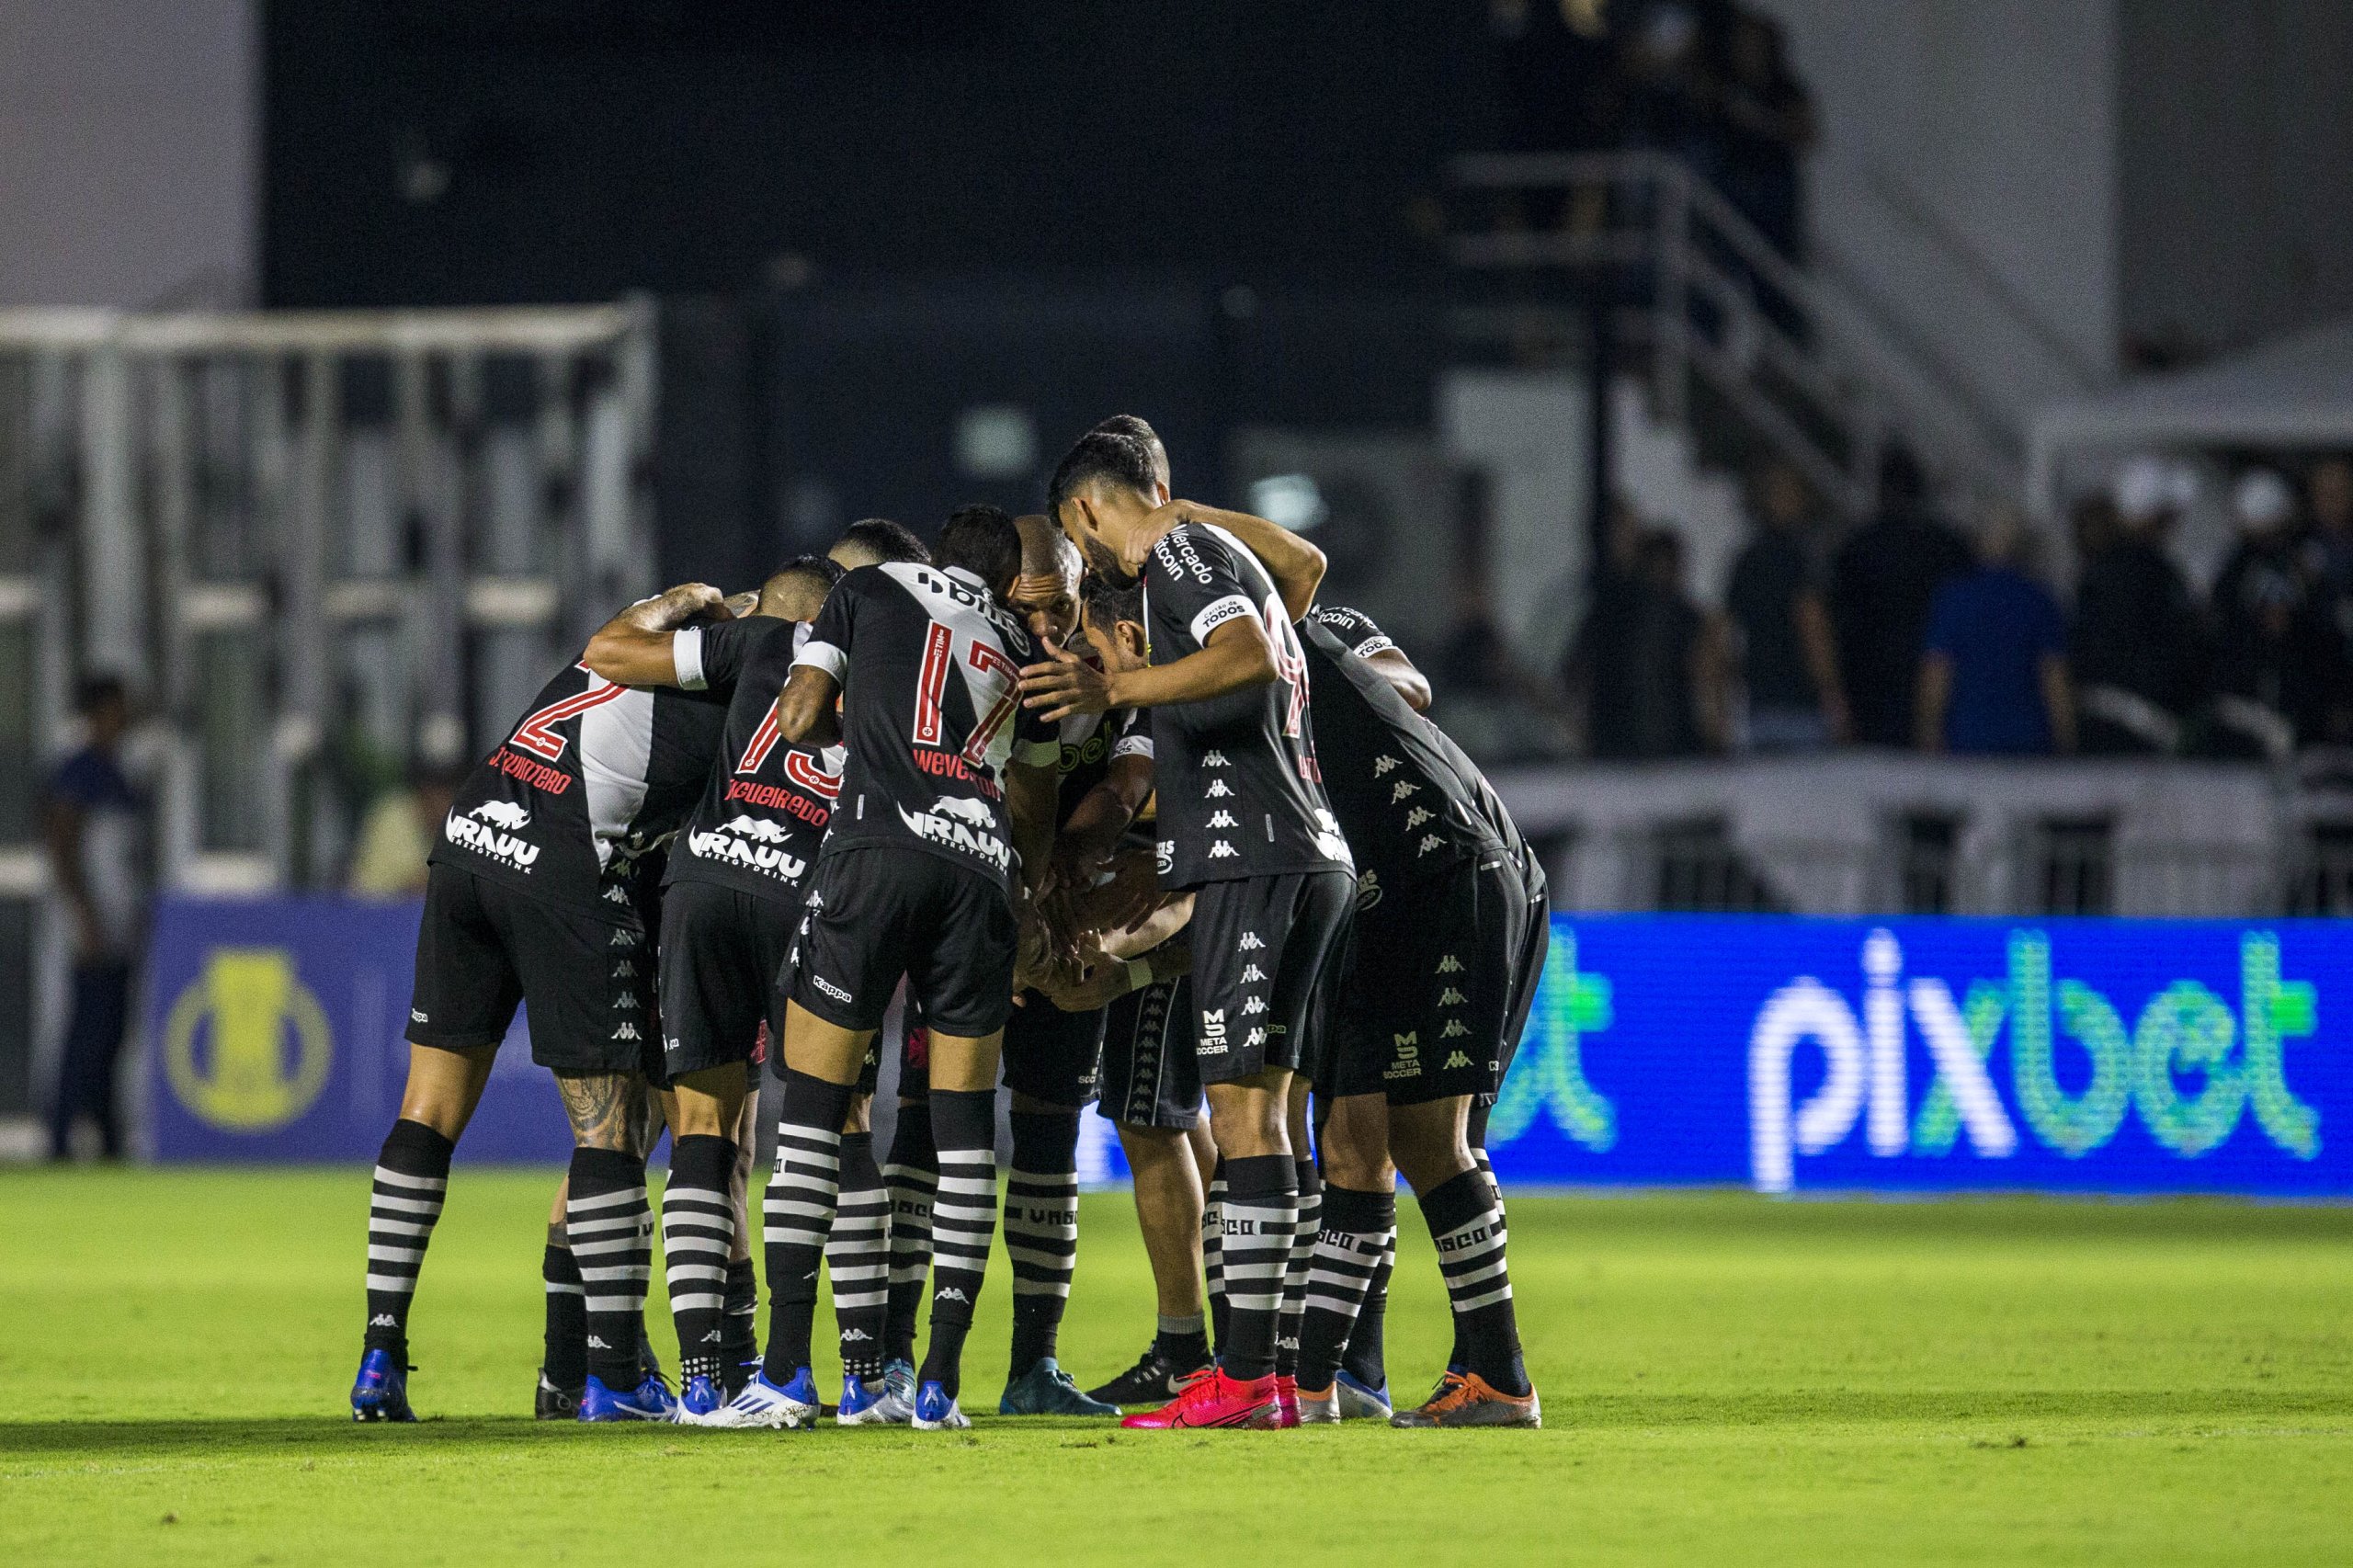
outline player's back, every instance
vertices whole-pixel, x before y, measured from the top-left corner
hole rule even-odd
[[[683,827],[669,859],[669,881],[710,881],[759,896],[772,896],[800,882],[822,843],[840,786],[841,749],[797,745],[782,739],[777,701],[809,629],[807,624],[757,615],[681,633],[674,657],[692,659],[698,684],[733,690],[719,746],[699,801]]]

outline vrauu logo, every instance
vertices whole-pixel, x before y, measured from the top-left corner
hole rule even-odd
[[[718,829],[688,834],[688,852],[699,858],[757,870],[790,882],[798,882],[807,869],[807,861],[778,846],[792,839],[793,831],[772,820],[737,814]]]
[[[529,814],[510,802],[484,802],[467,815],[452,811],[445,817],[445,834],[449,842],[529,872],[540,854],[540,847],[526,841],[515,831],[503,831],[475,818],[486,815],[517,830],[529,824]]]
[[[1942,978],[1903,978],[1904,953],[1893,934],[1882,928],[1868,935],[1859,956],[1865,983],[1859,1018],[1847,998],[1810,975],[1797,978],[1769,996],[1752,1027],[1748,1048],[1752,1182],[1761,1191],[1789,1191],[1795,1183],[1795,1155],[1819,1155],[1846,1141],[1860,1119],[1870,1154],[1879,1158],[1950,1153],[1962,1133],[1981,1159],[2011,1159],[2021,1146],[2013,1109],[2040,1145],[2072,1159],[2103,1147],[2135,1112],[2153,1141],[2180,1158],[2197,1158],[2226,1142],[2249,1111],[2269,1142],[2300,1161],[2319,1155],[2318,1112],[2293,1094],[2285,1077],[2284,1041],[2315,1032],[2317,1006],[2313,983],[2281,979],[2278,937],[2255,931],[2240,936],[2238,1011],[2198,981],[2174,980],[2149,999],[2131,1030],[2107,995],[2079,980],[2053,979],[2051,940],[2043,932],[2015,930],[2008,937],[2005,979],[1971,981],[1961,1003]],[[1792,1106],[1792,1059],[1802,1044],[1814,1045],[1825,1062],[1821,1084],[1802,1105]],[[1915,1108],[1907,1085],[1907,1015],[1926,1047],[1935,1075]],[[2086,1062],[2078,1090],[2062,1086],[2054,1052],[2063,1035]],[[2007,1024],[2012,1098],[2006,1105],[1988,1067]]]
[[[912,812],[902,807],[895,807],[907,830],[926,841],[945,845],[979,858],[1001,872],[1009,869],[1012,857],[1009,846],[997,835],[995,813],[985,801],[941,795],[926,812]]]

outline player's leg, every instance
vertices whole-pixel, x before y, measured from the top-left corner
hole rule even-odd
[[[1305,1074],[1294,1076],[1290,1090],[1287,1117],[1299,1201],[1286,1267],[1277,1330],[1277,1375],[1282,1381],[1286,1394],[1295,1398],[1300,1332],[1308,1290],[1308,1280],[1320,1226],[1323,1184],[1307,1120],[1311,1086]]]
[[[409,1073],[398,1117],[380,1150],[372,1178],[366,1275],[366,1321],[361,1365],[351,1392],[350,1407],[357,1421],[414,1421],[407,1397],[408,1316],[427,1248],[444,1202],[453,1147],[473,1114],[522,992],[502,938],[483,908],[476,881],[465,873],[437,866],[430,873],[415,956]]]
[[[636,1071],[559,1072],[556,1079],[574,1136],[565,1203],[565,1233],[580,1271],[585,1295],[587,1358],[580,1417],[585,1421],[669,1419],[676,1404],[658,1379],[647,1376],[641,1356],[642,1319],[652,1266],[653,1219],[646,1181],[646,1084]]]
[[[1356,1325],[1364,1296],[1394,1237],[1394,1171],[1388,1159],[1386,1102],[1378,1090],[1343,1095],[1330,1102],[1318,1143],[1324,1172],[1322,1221],[1313,1243],[1306,1289],[1297,1373],[1301,1418],[1305,1423],[1337,1421],[1344,1415],[1337,1380],[1344,1349]]]
[[[677,1119],[672,1123],[673,1149],[662,1208],[664,1254],[670,1304],[679,1345],[682,1419],[704,1416],[723,1403],[726,1360],[724,1346],[731,1257],[737,1246],[735,1181],[739,1160],[735,1133],[750,1092],[744,1062],[733,1062],[678,1074],[673,1082]]]
[[[874,1154],[870,1118],[873,1053],[870,1048],[863,1076],[842,1128],[839,1204],[824,1253],[835,1313],[839,1353],[845,1379],[837,1420],[843,1425],[901,1424],[911,1417],[911,1406],[903,1409],[890,1399],[883,1380],[883,1346],[889,1287],[891,1200]]]
[[[544,1294],[543,1356],[533,1404],[536,1420],[575,1420],[586,1376],[586,1335],[585,1290],[564,1224],[568,1187],[568,1172],[552,1195],[542,1266]]]
[[[1227,1339],[1228,1319],[1222,1250],[1222,1221],[1226,1185],[1222,1157],[1217,1153],[1211,1121],[1205,1110],[1198,1119],[1191,1142],[1205,1195],[1200,1231],[1208,1312],[1214,1346],[1222,1347]]]
[[[721,1347],[723,1396],[733,1399],[757,1363],[757,1292],[751,1249],[754,1232],[748,1208],[758,1116],[760,1059],[756,1058],[747,1070],[746,1092],[732,1133],[736,1160],[731,1174],[729,1195],[733,1221],[733,1239],[726,1268]]]
[[[917,1374],[918,1394],[915,1425],[924,1429],[967,1425],[958,1406],[962,1350],[984,1278],[995,1222],[997,1197],[995,1109],[1001,1029],[980,1035],[955,1035],[943,1021],[930,1032],[932,1121],[941,1175],[933,1213],[933,1263],[927,1343]]]
[[[891,1204],[888,1286],[884,1334],[884,1378],[887,1390],[911,1407],[915,1392],[915,1345],[931,1263],[932,1219],[939,1176],[927,1084],[927,1034],[917,1025],[909,1025],[904,1051],[893,1134],[883,1175]]]
[[[1013,1276],[1014,1311],[1008,1371],[999,1414],[1114,1416],[1118,1409],[1082,1392],[1058,1360],[1058,1336],[1075,1269],[1078,1218],[1077,1153],[1081,1115],[1096,1097],[1105,1028],[1104,1009],[1067,1014],[1035,995],[1006,1022],[1004,1050],[1004,1080],[1010,1092],[1011,1164],[1003,1204],[1006,1244]]]

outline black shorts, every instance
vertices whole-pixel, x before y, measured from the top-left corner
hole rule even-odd
[[[1380,1093],[1392,1105],[1420,1104],[1457,1096],[1491,1096],[1500,1085],[1527,1016],[1550,928],[1545,909],[1508,858],[1492,856],[1408,884],[1390,887],[1357,915],[1352,959],[1316,1076],[1319,1090],[1335,1096]]]
[[[1002,1080],[1007,1088],[1051,1105],[1082,1108],[1097,1098],[1108,1008],[1075,1014],[1063,1011],[1035,991],[1027,994],[1022,1006],[1013,1008],[1006,1023],[1002,1056]]]
[[[1347,872],[1335,869],[1288,873],[1206,883],[1198,889],[1191,923],[1193,1048],[1203,1084],[1233,1083],[1273,1068],[1297,1068],[1312,1061],[1322,1017],[1344,959],[1357,882]]]
[[[1120,1125],[1189,1131],[1198,1122],[1203,1086],[1188,1031],[1192,1018],[1189,975],[1154,983],[1118,999],[1108,1009],[1103,1050],[1101,1114]]]
[[[455,1051],[496,1044],[506,1037],[518,1004],[528,1006],[532,1061],[563,1076],[643,1072],[659,1082],[661,1066],[655,1010],[655,957],[646,931],[634,918],[618,920],[555,905],[450,865],[431,865],[418,938],[407,1039],[417,1045]]]
[[[1003,1028],[1012,1008],[1010,997],[1017,929],[1008,899],[995,880],[921,849],[867,844],[822,855],[813,873],[807,911],[790,961],[790,1001],[837,1027],[854,1030],[879,1029],[901,976],[931,1030],[953,1036],[979,1038]]]
[[[711,881],[683,880],[666,889],[661,912],[660,1011],[666,1072],[673,1080],[682,1074],[754,1060],[763,1041],[762,1027],[776,1028],[771,1010],[779,975],[801,915],[798,896],[760,896]]]

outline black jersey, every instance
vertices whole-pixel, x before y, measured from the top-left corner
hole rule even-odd
[[[1144,570],[1145,622],[1152,663],[1167,665],[1199,650],[1214,629],[1245,615],[1260,622],[1275,649],[1279,677],[1269,684],[1206,700],[1153,709],[1163,880],[1171,890],[1218,881],[1317,869],[1353,869],[1350,853],[1322,788],[1309,718],[1310,687],[1300,643],[1270,577],[1252,552],[1228,532],[1211,525],[1188,521],[1159,540]]]
[[[1367,659],[1394,645],[1365,614],[1344,607],[1317,606],[1299,626],[1313,689],[1313,723],[1330,801],[1363,872],[1382,885],[1402,882],[1471,857],[1521,849],[1518,830],[1475,764],[1442,731],[1411,708]]]
[[[1061,830],[1082,801],[1107,777],[1113,759],[1134,755],[1151,758],[1154,750],[1149,720],[1142,710],[1123,709],[1102,713],[1074,713],[1064,718],[1058,726],[1059,770],[1056,828]]]
[[[797,895],[821,846],[840,784],[842,747],[813,748],[783,741],[776,705],[798,649],[810,634],[808,625],[761,616],[683,631],[673,639],[673,656],[682,688],[732,690],[722,738],[700,801],[672,845],[667,880],[714,882],[756,896]]]
[[[617,922],[637,923],[636,899],[646,856],[676,831],[701,795],[716,756],[726,714],[727,692],[616,686],[575,664],[547,683],[509,736],[475,768],[457,794],[429,859],[506,882],[548,903],[596,911]]]
[[[919,847],[1012,885],[1016,866],[1004,801],[1002,772],[1009,761],[1051,767],[1060,756],[1055,729],[1018,702],[1018,672],[1039,656],[1026,630],[969,571],[908,563],[887,563],[853,570],[835,584],[795,662],[823,669],[842,686],[845,765],[824,852],[878,844]]]

